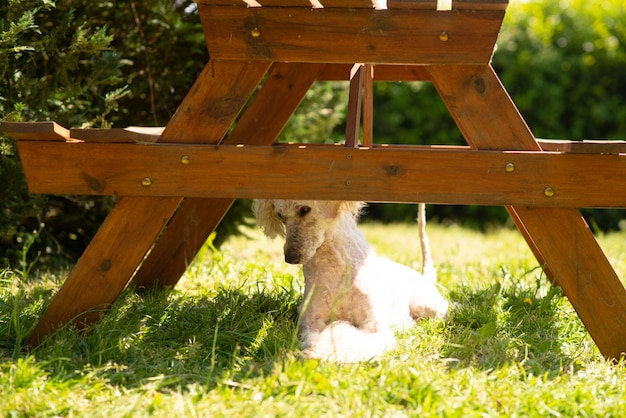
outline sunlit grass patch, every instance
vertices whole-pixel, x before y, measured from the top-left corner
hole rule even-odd
[[[463,228],[433,224],[428,226],[443,293],[454,303],[448,320],[426,320],[399,334],[397,345],[376,362],[342,365],[301,359],[297,334],[297,310],[303,287],[301,268],[283,263],[282,242],[266,240],[258,230],[245,231],[250,238],[232,237],[218,251],[208,242],[176,288],[169,293],[152,289],[138,295],[130,285],[108,313],[87,335],[67,326],[34,350],[22,348],[22,342],[67,272],[39,273],[25,277],[19,272],[5,269],[0,275],[0,391],[0,412],[6,416],[170,417],[175,416],[483,416],[619,416],[626,407],[624,367],[604,361],[561,289],[551,286],[518,232],[504,229],[481,233]],[[380,253],[418,269],[422,264],[416,225],[363,225],[364,233]],[[624,235],[619,233],[601,236],[599,241],[623,278]]]

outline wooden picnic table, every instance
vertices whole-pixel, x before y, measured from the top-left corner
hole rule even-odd
[[[452,0],[451,10],[439,10],[433,0],[394,0],[374,5],[368,0],[197,0],[210,59],[169,123],[164,128],[66,129],[53,122],[2,124],[1,129],[18,139],[19,154],[32,193],[114,195],[119,199],[36,326],[27,342],[33,346],[67,322],[83,328],[98,320],[132,279],[137,287],[174,286],[236,198],[322,199],[493,205],[504,205],[551,281],[562,288],[605,358],[618,359],[626,352],[626,290],[580,214],[579,207],[626,207],[626,147],[623,142],[537,141],[489,63],[507,5],[507,0]],[[432,81],[469,146],[463,147],[374,144],[371,131],[371,83],[379,80]],[[273,144],[281,130],[315,80],[351,80],[346,145]],[[358,142],[362,122],[363,140]]]

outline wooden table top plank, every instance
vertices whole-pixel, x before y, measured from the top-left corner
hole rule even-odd
[[[297,7],[312,8],[366,8],[371,9],[400,8],[423,9],[436,9],[437,5],[437,0],[389,0],[385,1],[375,0],[195,0],[199,5],[216,6],[264,7],[266,8],[279,7],[286,7],[293,8]],[[481,8],[488,7],[492,4],[501,0],[485,0],[486,6],[476,6]],[[480,1],[475,2],[480,4]]]
[[[508,0],[452,0],[452,9],[455,10],[505,10],[508,5]]]
[[[250,8],[207,6],[199,9],[209,53],[214,59],[229,60],[262,60],[293,62],[400,64],[487,64],[490,60],[504,14],[503,10],[451,11],[392,9],[381,11],[358,8],[330,8],[316,9],[294,8]]]
[[[125,128],[106,128],[70,129],[69,135],[72,140],[76,140],[92,142],[109,142],[132,143],[152,143],[158,141],[165,127],[146,127],[130,126]]]
[[[292,8],[297,7],[320,8],[374,8],[383,10],[386,9],[403,8],[408,9],[437,9],[438,5],[437,0],[337,0],[195,0],[197,4],[212,6],[267,7],[265,8],[278,7],[287,7]],[[450,0],[451,9],[488,10],[505,10],[508,4],[508,0]]]

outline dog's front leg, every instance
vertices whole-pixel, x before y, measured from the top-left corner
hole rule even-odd
[[[307,349],[313,346],[321,331],[327,327],[330,322],[331,310],[331,304],[329,298],[328,290],[306,283],[303,302],[299,308],[300,318],[299,331],[302,342],[303,349]]]

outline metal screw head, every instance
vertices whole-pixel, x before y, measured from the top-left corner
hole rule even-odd
[[[190,163],[190,157],[186,155],[183,155],[180,160],[182,164],[186,164],[185,165]]]
[[[258,38],[261,34],[260,30],[257,28],[255,28],[251,30],[251,36],[254,38]]]
[[[549,187],[546,187],[544,190],[544,195],[548,197],[550,197],[554,196],[555,192],[553,188]]]
[[[148,177],[146,177],[141,180],[141,182],[142,186],[146,187],[150,187],[152,183],[152,180]]]
[[[449,37],[449,35],[446,31],[442,31],[439,36],[439,39],[443,42],[448,41]]]
[[[507,163],[505,166],[505,171],[509,173],[513,172],[515,169],[515,165],[512,163]]]

